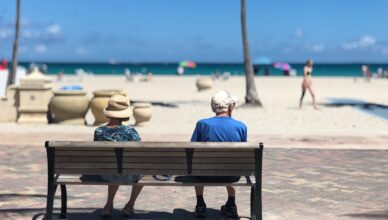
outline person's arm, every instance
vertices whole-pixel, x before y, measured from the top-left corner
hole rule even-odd
[[[304,78],[308,77],[307,76],[307,68],[308,67],[304,66],[303,75]]]
[[[242,142],[247,142],[247,128],[248,127],[244,126],[242,138]]]
[[[99,128],[97,128],[94,132],[94,136],[93,141],[101,141],[99,137],[101,132]]]
[[[191,142],[197,142],[201,140],[200,126],[200,122],[197,122],[196,126],[191,138]]]
[[[131,139],[131,141],[138,142],[142,141],[141,140],[140,136],[137,131],[133,128],[132,128],[127,132],[129,132]]]

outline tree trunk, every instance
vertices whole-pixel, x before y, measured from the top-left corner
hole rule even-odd
[[[7,86],[8,86],[15,83],[17,67],[18,61],[17,60],[19,41],[19,31],[20,21],[19,23],[20,17],[20,6],[21,0],[17,0],[17,13],[15,27],[15,35],[13,47],[12,63],[12,67],[8,77]]]
[[[241,16],[242,38],[243,43],[244,61],[245,72],[246,84],[246,90],[245,103],[249,105],[258,106],[262,106],[262,104],[258,97],[258,95],[256,89],[254,78],[254,73],[252,64],[249,50],[247,34],[246,25],[246,2],[245,0],[241,0]]]

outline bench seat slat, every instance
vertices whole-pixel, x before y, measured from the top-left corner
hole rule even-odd
[[[91,156],[108,157],[115,157],[116,155],[115,151],[112,149],[109,151],[55,151],[55,156],[84,156],[86,157]]]
[[[179,149],[186,148],[193,148],[200,149],[202,148],[207,149],[240,149],[238,150],[245,149],[259,149],[260,147],[258,143],[252,143],[236,142],[232,143],[230,142],[224,145],[219,142],[108,142],[100,141],[96,142],[84,141],[50,141],[46,144],[48,148],[64,148],[85,147],[102,148],[106,148],[107,146],[111,147],[124,148],[175,148]]]
[[[220,164],[199,164],[193,163],[192,168],[192,169],[197,170],[195,169],[202,170],[202,169],[209,170],[225,170],[223,169],[229,170],[227,169],[234,170],[250,170],[254,171],[255,167],[255,164],[228,164],[224,163]]]
[[[186,153],[184,151],[166,152],[137,152],[125,152],[124,150],[123,157],[129,156],[130,157],[186,157]],[[108,151],[77,151],[73,150],[75,151],[56,151],[55,154],[57,156],[86,156],[84,157],[91,156],[112,157],[116,156],[116,154],[114,150]]]
[[[254,158],[235,158],[231,157],[227,158],[215,158],[208,157],[204,158],[193,158],[193,164],[216,164],[223,163],[244,164],[255,164]],[[108,162],[117,163],[117,158],[113,156],[112,157],[106,156],[107,157],[89,156],[57,156],[56,159],[57,162],[102,162],[100,163]],[[127,157],[123,157],[123,162],[128,162],[141,163],[145,161],[155,163],[186,163],[186,158],[180,157],[169,157],[171,158],[163,157],[131,157],[125,156]]]
[[[192,175],[197,176],[241,176],[239,175],[249,176],[254,175],[254,171],[250,170],[205,170],[193,169],[192,171]]]
[[[123,169],[160,169],[164,170],[175,169],[186,169],[187,167],[186,163],[161,163],[163,164],[155,163],[123,163]],[[59,169],[62,168],[88,168],[93,169],[91,168],[113,169],[117,168],[117,163],[79,163],[81,162],[73,163],[59,162],[55,164],[55,167]]]
[[[124,151],[124,157],[186,157],[186,155],[185,151],[165,152],[161,151],[157,152],[151,151],[153,152],[128,152]]]
[[[232,164],[255,164],[255,162],[254,158],[247,158],[229,157],[205,157],[197,158],[199,157],[194,157],[193,160],[193,164],[223,164],[227,163]]]
[[[71,162],[58,162],[54,164],[57,169],[67,168],[70,169],[70,168],[74,169],[81,168],[79,169],[87,168],[91,169],[95,168],[108,169],[117,169],[117,163],[97,163]]]
[[[225,157],[228,158],[250,158],[254,159],[254,153],[250,152],[211,152],[198,152],[194,151],[193,157],[193,161],[196,158],[210,158],[208,157],[221,158]]]
[[[71,168],[55,168],[54,172],[56,173],[54,174],[75,174],[94,175],[100,175],[98,174],[105,175],[118,175],[118,173],[117,169],[98,169],[94,168],[90,169],[82,168],[75,169]]]
[[[184,152],[185,150],[186,149],[172,148],[123,148],[124,152],[142,152],[140,151],[149,152]],[[57,152],[58,151],[111,151],[115,149],[114,147],[109,147],[109,144],[108,147],[102,148],[104,147],[92,147],[94,146],[86,147],[59,147],[55,148]]]
[[[56,174],[73,174],[96,175],[103,174],[106,175],[118,175],[117,169],[85,168],[56,168],[55,171]],[[142,175],[140,174],[149,175],[159,174],[168,175],[187,175],[186,169],[165,169],[159,168],[161,169],[123,169],[123,175]],[[216,170],[192,169],[192,175],[203,176],[227,176],[252,175],[255,173],[251,170]]]
[[[187,169],[187,165],[186,163],[176,164],[162,163],[164,164],[152,163],[123,163],[123,169],[158,169],[162,170],[179,169],[185,170]]]
[[[186,163],[186,158],[180,157],[173,157],[169,158],[165,157],[123,157],[123,162],[126,163],[124,162],[142,163],[146,162],[149,163]],[[98,162],[98,163],[109,162],[116,163],[118,158],[114,157],[95,157],[73,156],[57,156],[56,159],[57,162]]]
[[[237,148],[229,149],[211,149],[201,148],[199,149],[194,149],[195,152],[232,152],[236,153],[245,152],[253,153],[254,151],[254,149],[235,149]]]
[[[241,177],[239,181],[235,183],[228,184],[224,183],[205,183],[196,179],[192,177],[173,176],[172,180],[168,181],[158,181],[152,178],[152,176],[144,176],[137,184],[147,186],[194,186],[198,185],[215,186],[222,186],[226,185],[239,186],[250,186],[245,177]],[[83,177],[82,179],[80,175],[60,175],[57,181],[58,184],[79,185],[99,185],[116,184],[118,183],[109,182],[105,181],[98,177]],[[254,176],[250,176],[250,179],[253,185],[256,182]],[[119,185],[133,185],[134,183],[123,182]]]
[[[123,175],[152,175],[156,174],[167,175],[185,175],[187,174],[187,170],[185,169],[165,169],[159,168],[161,169],[123,169]]]

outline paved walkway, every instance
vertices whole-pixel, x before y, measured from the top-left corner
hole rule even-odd
[[[264,155],[263,198],[264,219],[388,219],[388,150],[330,150],[308,149],[271,149],[267,148]],[[46,185],[46,157],[44,147],[30,146],[0,146],[0,219],[42,219],[45,205]],[[192,212],[195,203],[194,189],[174,187],[146,187],[140,196],[136,205],[136,213],[135,219],[193,219]],[[99,219],[106,194],[105,186],[69,186],[69,214],[68,219]],[[207,187],[205,191],[205,199],[209,208],[209,219],[220,219],[219,208],[226,200],[226,190],[221,187]],[[249,187],[239,187],[237,202],[240,215],[246,220],[249,215]],[[116,208],[121,209],[129,196],[130,186],[120,188],[116,200]],[[112,219],[123,219],[118,210]],[[56,206],[59,206],[60,201],[56,199]]]

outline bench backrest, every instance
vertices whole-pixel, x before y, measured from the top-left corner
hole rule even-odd
[[[51,142],[46,142],[46,144],[49,172],[56,174],[109,175],[132,175],[136,174],[153,175],[157,174],[172,175],[224,176],[245,176],[261,174],[262,154],[263,148],[262,144],[252,143],[242,143],[208,142],[204,143],[196,142],[88,142]]]

